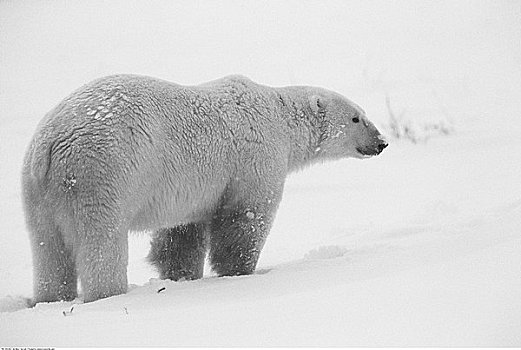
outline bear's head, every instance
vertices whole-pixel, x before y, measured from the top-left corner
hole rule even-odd
[[[317,152],[320,158],[336,159],[349,157],[360,158],[365,158],[380,154],[388,145],[384,138],[371,121],[369,121],[364,112],[359,106],[341,95],[330,91],[320,89],[309,96],[310,106],[315,118],[316,122],[320,129],[320,138],[316,152]]]

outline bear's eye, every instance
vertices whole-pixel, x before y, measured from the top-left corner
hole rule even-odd
[[[355,123],[359,123],[360,119],[358,117],[354,117],[353,119],[352,117],[352,121]]]

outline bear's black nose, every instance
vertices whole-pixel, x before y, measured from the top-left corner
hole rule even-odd
[[[386,142],[378,144],[377,148],[378,147],[379,154],[380,153],[388,146],[388,143],[384,143]]]

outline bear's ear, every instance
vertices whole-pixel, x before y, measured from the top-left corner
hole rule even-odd
[[[327,99],[322,96],[317,95],[313,95],[309,97],[310,108],[311,106],[312,111],[316,114],[320,111],[326,110],[325,109],[327,105]]]

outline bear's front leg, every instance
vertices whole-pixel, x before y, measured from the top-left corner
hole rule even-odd
[[[252,274],[255,270],[258,260],[271,226],[279,199],[266,197],[265,202],[261,203],[244,202],[236,205],[224,205],[214,214],[211,229],[209,258],[213,269],[219,276],[231,276]]]
[[[158,229],[154,234],[148,259],[158,270],[161,279],[170,279],[176,281],[182,279],[192,280],[202,278],[207,248],[206,228],[206,224],[200,223],[198,224],[192,224],[180,225],[172,228]]]

